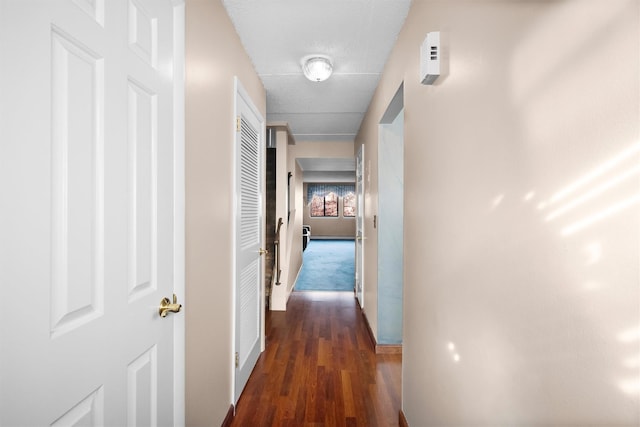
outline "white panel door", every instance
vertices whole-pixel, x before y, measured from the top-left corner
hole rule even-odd
[[[264,256],[262,258],[264,209],[263,204],[264,148],[264,121],[248,96],[237,80],[236,107],[237,118],[236,137],[236,234],[235,335],[235,366],[234,403],[238,400],[261,352],[261,337],[263,332],[262,313],[264,305]]]
[[[174,400],[173,317],[158,317],[159,301],[174,292],[174,99],[174,26],[184,27],[175,20],[172,0],[0,0],[0,204],[0,281],[5,305],[0,311],[0,426],[88,425],[173,425]]]
[[[356,232],[355,255],[356,267],[355,288],[356,296],[361,308],[364,308],[363,291],[363,272],[364,254],[363,250],[364,230],[364,189],[363,185],[364,165],[364,146],[361,146],[356,157],[356,194],[357,198],[356,217]]]

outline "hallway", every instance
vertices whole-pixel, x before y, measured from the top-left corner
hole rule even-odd
[[[376,355],[373,351],[366,324],[352,292],[293,292],[290,298],[286,312],[268,312],[266,326],[267,345],[256,366],[238,403],[236,415],[231,426],[397,426],[400,407],[401,379],[401,355]]]

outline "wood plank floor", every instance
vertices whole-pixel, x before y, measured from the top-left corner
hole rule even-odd
[[[369,338],[365,321],[352,293],[328,292],[293,292],[285,312],[271,312],[267,315],[266,326],[267,345],[252,374],[238,403],[232,426],[281,426],[285,427],[338,426],[398,426],[401,386],[401,355],[376,355]]]

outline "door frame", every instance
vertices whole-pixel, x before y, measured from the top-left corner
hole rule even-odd
[[[357,203],[356,208],[356,230],[355,253],[355,268],[356,276],[354,292],[361,309],[364,309],[364,263],[365,259],[364,255],[365,249],[364,241],[365,237],[364,217],[365,213],[364,198],[364,176],[365,146],[361,144],[356,157],[356,188],[356,199]],[[358,282],[360,285],[360,290],[358,290]]]
[[[375,328],[376,342],[381,345],[402,346],[403,290],[404,264],[404,217],[403,213],[404,199],[404,158],[402,153],[395,164],[399,165],[391,175],[387,169],[384,174],[382,164],[378,162],[378,168],[377,226],[378,230],[376,256],[376,313]],[[404,80],[393,97],[378,124],[378,159],[384,158],[384,150],[390,141],[388,132],[402,113],[402,133],[399,138],[392,141],[400,141],[400,145],[404,150]],[[399,306],[396,300],[389,300],[385,297],[391,291],[400,292]],[[390,182],[393,186],[398,184],[396,172],[400,172],[401,190],[387,188]],[[395,262],[384,267],[386,263],[399,258],[400,262]],[[393,159],[387,158],[386,166],[393,163]],[[395,195],[402,200],[387,200]],[[396,206],[393,210],[384,209],[384,206]],[[394,153],[402,152],[393,149]],[[393,240],[388,237],[394,235]]]
[[[237,283],[238,278],[237,271],[237,250],[238,246],[237,235],[237,229],[239,225],[236,219],[238,215],[238,182],[239,146],[236,142],[239,134],[236,130],[235,119],[232,126],[232,132],[234,144],[233,157],[233,174],[232,184],[234,201],[233,205],[232,226],[232,258],[233,262],[232,275],[232,321],[231,348],[234,355],[237,350],[236,346],[237,328]],[[265,143],[266,127],[266,121],[255,105],[253,100],[237,76],[234,76],[234,98],[233,115],[234,119],[240,116],[239,98],[242,98],[252,112],[258,119],[260,123],[259,149],[263,154],[266,149]],[[265,257],[261,257],[260,280],[260,300],[259,304],[260,310],[260,352],[265,351],[265,287],[264,274],[265,268],[264,261]],[[265,189],[265,163],[263,155],[259,173],[261,181],[261,191],[262,195],[260,203],[262,215],[262,223],[260,239],[260,248],[264,247],[266,229],[265,224],[266,201],[264,197]],[[236,379],[237,369],[235,363],[235,357],[231,357],[230,364],[232,375],[230,400],[235,407],[237,402],[236,398]]]
[[[174,155],[174,240],[174,266],[173,273],[174,291],[181,301],[185,301],[186,289],[185,259],[186,255],[185,242],[185,201],[186,193],[185,170],[185,32],[186,28],[185,5],[185,0],[171,0],[173,5],[173,22],[174,26],[173,39],[174,58],[173,69],[173,95],[174,121],[173,125]],[[174,365],[173,394],[174,398],[173,425],[179,427],[184,426],[186,422],[186,341],[185,316],[172,316],[174,331],[173,354]]]

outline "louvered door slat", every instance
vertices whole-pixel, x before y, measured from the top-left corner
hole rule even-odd
[[[236,281],[235,304],[236,310],[235,347],[237,368],[235,374],[235,396],[236,402],[259,356],[261,347],[261,331],[263,263],[259,254],[262,241],[262,157],[264,148],[262,120],[251,105],[249,97],[240,90],[238,101],[238,111],[239,123],[236,141],[237,147],[237,186],[236,190],[238,199],[237,211],[236,250]]]

